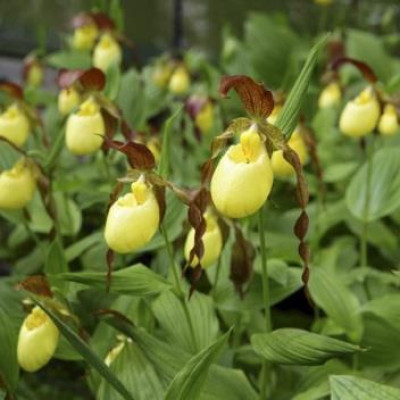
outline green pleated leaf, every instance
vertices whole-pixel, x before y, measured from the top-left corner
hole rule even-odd
[[[330,377],[331,395],[331,400],[396,400],[400,399],[400,390],[392,387],[376,383],[372,381],[352,376],[342,375],[334,375]]]
[[[57,236],[48,248],[45,262],[44,269],[45,273],[49,275],[53,274],[54,275],[68,272],[68,265],[66,260],[64,251],[59,238]]]
[[[46,62],[51,66],[55,68],[77,69],[81,69],[90,68],[92,63],[90,52],[72,51],[58,51],[48,55],[46,58]]]
[[[124,294],[134,296],[153,296],[171,288],[171,284],[161,276],[155,273],[148,268],[141,264],[137,264],[114,272],[111,280],[110,293]],[[106,272],[79,272],[75,273],[66,273],[55,276],[53,278],[80,283],[104,290],[106,289]]]
[[[400,159],[398,155],[400,151],[400,147],[387,147],[376,152],[372,160],[372,173],[370,179],[370,190],[367,194],[367,166],[366,162],[352,179],[346,193],[346,203],[348,208],[353,215],[361,220],[364,219],[369,222],[373,221],[389,214],[397,209],[400,205],[400,175],[398,172],[400,169]],[[366,196],[369,195],[369,200],[365,211]]]
[[[164,392],[164,388],[153,366],[137,344],[130,341],[125,341],[123,349],[112,362],[110,366],[111,371],[116,375],[136,400],[162,400]],[[121,400],[123,399],[106,380],[102,380],[97,393],[96,400]]]
[[[276,330],[271,333],[255,334],[251,337],[251,343],[253,348],[256,352],[270,361],[277,364],[300,365],[319,365],[332,358],[355,352],[360,350],[359,346],[325,336],[298,329],[293,329],[286,328]]]
[[[364,305],[362,311],[365,312],[374,314],[385,321],[400,333],[400,294],[389,294],[379,298],[374,299]]]
[[[134,341],[140,348],[152,364],[166,388],[183,366],[190,358],[190,354],[184,351],[179,347],[163,341],[147,333],[144,329],[138,328],[120,319],[107,316],[105,321]],[[200,399],[203,400],[219,400],[222,398],[227,398],[231,400],[256,400],[258,396],[242,371],[224,367],[217,365],[211,365]]]
[[[141,129],[145,122],[147,105],[146,98],[140,74],[134,69],[130,69],[121,77],[120,89],[117,98],[117,105],[120,107],[123,114],[133,129]]]
[[[199,398],[206,380],[209,369],[211,365],[216,359],[227,342],[231,331],[228,331],[215,342],[190,359],[175,377],[168,388],[164,400],[195,400]]]
[[[51,318],[61,333],[82,356],[88,364],[92,367],[111,385],[120,393],[123,399],[134,400],[133,396],[129,392],[121,382],[107,366],[101,358],[94,352],[91,349],[76,333],[52,311],[43,305],[41,302],[34,300]]]
[[[115,100],[119,92],[121,81],[121,71],[120,67],[118,63],[113,63],[107,68],[106,75],[106,85],[104,89],[104,93],[108,98],[109,99],[113,101]]]
[[[17,332],[11,322],[10,316],[2,306],[0,306],[0,381],[3,381],[6,385],[7,389],[13,392],[16,388],[19,376],[19,368],[17,360]]]
[[[278,117],[276,125],[281,129],[283,133],[288,139],[296,127],[298,121],[298,117],[305,97],[312,74],[314,68],[320,51],[325,45],[330,34],[324,36],[313,46],[301,71],[291,90],[282,110]]]
[[[342,328],[344,329],[351,340],[357,342],[361,337],[363,328],[359,301],[355,294],[344,284],[342,279],[331,272],[327,270],[319,268],[313,268],[310,275],[309,287],[311,296],[317,305],[323,309],[328,316]]]
[[[170,138],[172,131],[172,126],[176,119],[180,114],[182,110],[182,106],[179,106],[171,116],[166,121],[163,129],[162,138],[162,149],[159,163],[158,168],[158,172],[163,178],[167,178],[169,170],[170,162]]]
[[[155,316],[164,332],[165,338],[169,342],[178,346],[189,353],[194,354],[205,347],[210,345],[216,338],[218,333],[218,322],[213,305],[212,300],[207,296],[197,292],[193,294],[190,301],[186,300],[195,336],[193,341],[191,329],[188,323],[182,303],[174,293],[170,292],[165,292],[153,303],[152,308]]]

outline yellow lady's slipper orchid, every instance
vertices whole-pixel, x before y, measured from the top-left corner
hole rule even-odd
[[[79,94],[77,90],[72,87],[69,87],[69,88],[61,90],[58,96],[58,109],[61,115],[68,115],[71,111],[79,105],[81,99]]]
[[[214,109],[213,104],[209,101],[207,101],[195,117],[195,124],[203,135],[209,132],[213,126],[214,120]]]
[[[219,258],[222,248],[222,234],[219,226],[214,216],[210,214],[205,214],[206,224],[206,230],[202,238],[204,246],[204,253],[201,259],[201,264],[204,269],[212,265]],[[189,260],[190,256],[190,252],[194,245],[195,234],[195,230],[192,228],[189,232],[186,239],[184,250],[186,260]],[[197,257],[194,257],[191,264],[192,267],[196,266],[198,262]]]
[[[142,247],[149,242],[156,232],[159,224],[159,205],[152,190],[145,182],[140,178],[131,185],[131,192],[119,198],[110,208],[107,218],[105,230],[105,240],[110,248],[118,253],[125,253],[132,252]]]
[[[364,136],[373,131],[377,124],[380,114],[380,106],[377,98],[372,88],[369,87],[364,90],[354,99],[348,102],[342,112],[339,124],[341,132],[346,135],[356,137]]]
[[[326,86],[322,91],[319,97],[318,101],[318,105],[320,109],[328,108],[331,107],[339,105],[342,97],[341,90],[339,84],[336,82],[332,82]]]
[[[399,129],[398,115],[394,106],[390,104],[387,104],[384,109],[382,116],[380,118],[378,126],[378,130],[381,135],[394,135]]]
[[[155,65],[153,72],[152,77],[154,84],[162,88],[166,87],[170,79],[173,69],[173,67],[171,63],[162,63]]]
[[[17,146],[21,147],[26,143],[30,129],[30,124],[28,119],[22,110],[18,106],[17,104],[11,104],[0,116],[0,137],[4,137]]]
[[[3,171],[0,175],[0,209],[4,209],[15,210],[24,208],[32,199],[36,189],[36,182],[34,173],[29,165],[24,160],[23,159],[15,164],[15,166],[11,169]]]
[[[187,70],[184,66],[178,66],[173,73],[170,79],[169,84],[169,89],[171,93],[176,94],[181,94],[185,93],[189,89],[190,83],[190,77]]]
[[[98,29],[95,23],[94,22],[90,23],[75,29],[72,39],[72,47],[76,50],[91,50],[93,47],[96,39],[99,33]]]
[[[113,36],[108,33],[104,33],[95,47],[93,54],[93,65],[98,68],[105,72],[109,66],[115,63],[120,65],[122,58],[122,52],[119,43],[115,40]]]
[[[282,109],[282,106],[280,105],[275,105],[274,109],[273,110],[269,116],[268,116],[267,120],[270,124],[275,125],[279,115]]]
[[[272,153],[271,161],[273,172],[275,177],[287,177],[293,175],[295,172],[292,166],[284,159],[282,150],[277,150]],[[296,152],[299,157],[301,164],[304,165],[307,160],[308,154],[306,145],[299,131],[295,130],[290,138],[288,142],[289,147]]]
[[[105,133],[105,124],[98,105],[92,97],[89,97],[85,102],[80,105],[79,110],[68,117],[66,128],[66,146],[71,152],[77,155],[84,155],[92,153],[100,149],[103,142],[103,137]]]
[[[44,78],[43,70],[43,66],[38,62],[33,62],[28,68],[27,74],[26,77],[26,81],[29,86],[35,87],[39,87],[43,82],[43,76]]]
[[[46,365],[50,360],[54,354],[58,344],[59,338],[59,331],[50,318],[40,307],[36,306],[25,319],[21,327],[19,334],[17,350],[18,363],[25,371],[34,372]]]
[[[239,144],[230,146],[219,162],[211,181],[211,194],[214,204],[220,213],[228,217],[235,218],[240,218],[248,216],[256,212],[265,202],[271,190],[273,181],[273,174],[271,164],[267,152],[259,134],[258,134],[256,125],[252,125],[249,129],[241,134]]]

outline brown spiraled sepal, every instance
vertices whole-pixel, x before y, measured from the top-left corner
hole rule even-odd
[[[23,90],[21,86],[15,83],[8,81],[4,80],[0,80],[0,91],[3,91],[14,99],[21,100],[24,98]]]
[[[101,91],[105,87],[106,79],[105,74],[98,68],[93,67],[88,69],[72,69],[74,70],[61,69],[58,74],[57,79],[57,83],[60,89],[66,89],[73,85],[78,83],[84,91]]]
[[[111,140],[105,137],[104,145],[106,149],[113,149],[118,151],[126,155],[128,162],[132,168],[142,170],[150,170],[154,168],[156,163],[153,155],[151,151],[145,145],[138,143],[130,141],[131,142],[123,142],[115,140]]]
[[[252,78],[244,75],[233,75],[231,76],[223,76],[220,81],[219,91],[222,97],[226,98],[229,91],[233,89],[237,92],[242,102],[244,108],[251,117],[258,119],[265,119],[270,115],[274,107],[274,101],[272,92],[266,89],[263,84],[256,83]]]
[[[335,71],[336,71],[342,66],[346,64],[350,64],[354,66],[361,72],[363,76],[366,81],[372,84],[377,83],[378,79],[375,73],[371,67],[365,63],[361,61],[352,58],[346,57],[340,57],[335,60],[332,64],[331,69]]]
[[[111,285],[113,268],[114,261],[115,255],[114,251],[110,249],[108,249],[106,255],[107,268],[106,281],[106,289],[107,293],[109,293]]]
[[[50,286],[46,277],[42,275],[37,275],[35,276],[31,276],[26,278],[22,281],[17,284],[16,287],[17,290],[23,289],[28,291],[36,295],[49,298],[53,298],[53,293],[51,290]]]
[[[232,247],[232,253],[230,275],[230,280],[233,282],[235,289],[243,299],[245,294],[244,285],[249,282],[253,275],[253,264],[255,253],[251,243],[244,238],[243,234],[239,228],[235,225],[235,241]]]

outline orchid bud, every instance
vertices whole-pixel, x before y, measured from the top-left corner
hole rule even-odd
[[[36,182],[35,175],[30,165],[24,160],[19,160],[12,169],[3,171],[0,175],[0,209],[16,210],[24,208],[33,198],[36,188]]]
[[[194,121],[196,125],[202,134],[206,134],[207,133],[212,129],[214,121],[214,108],[212,102],[208,101],[206,101],[202,108],[199,111],[195,117]]]
[[[320,109],[328,108],[336,106],[340,104],[341,98],[342,96],[340,87],[338,83],[336,82],[331,82],[331,83],[326,86],[325,86],[320,95],[318,101],[318,105]]]
[[[14,144],[19,147],[23,146],[26,143],[30,129],[30,124],[28,118],[15,102],[5,110],[0,116],[0,137],[4,137]]]
[[[47,364],[55,353],[59,339],[59,331],[50,318],[40,307],[36,306],[25,319],[21,327],[19,334],[17,350],[18,363],[25,371],[34,372],[38,370]]]
[[[170,63],[158,63],[154,68],[152,76],[153,82],[158,86],[162,88],[166,87],[170,79],[172,73],[173,67],[174,66]]]
[[[61,115],[67,115],[73,111],[79,104],[81,99],[79,94],[77,90],[72,87],[69,87],[69,88],[61,90],[58,96],[58,109]]]
[[[386,104],[384,110],[384,111],[379,121],[378,128],[379,133],[386,136],[393,135],[397,132],[399,128],[399,124],[398,119],[396,108],[390,104]]]
[[[43,82],[44,73],[42,64],[35,55],[30,55],[24,59],[23,76],[24,80],[27,84],[27,85],[35,88],[39,87]]]
[[[211,196],[215,206],[221,214],[231,218],[242,218],[250,215],[256,212],[265,202],[271,190],[273,181],[273,174],[271,164],[264,144],[259,134],[258,134],[256,125],[252,125],[249,129],[242,133],[240,137],[240,143],[229,147],[219,162],[211,181]]]
[[[183,94],[188,91],[190,84],[190,78],[189,74],[187,70],[184,66],[178,66],[173,73],[170,79],[169,84],[169,91],[174,94]]]
[[[95,47],[93,55],[93,65],[98,68],[105,72],[111,64],[120,64],[122,59],[122,53],[121,48],[119,44],[110,33],[104,33]]]
[[[104,361],[105,364],[109,367],[110,367],[113,361],[117,358],[124,348],[127,341],[130,341],[130,339],[126,339],[126,340],[121,341],[114,347],[109,351]]]
[[[100,149],[103,142],[103,137],[105,134],[105,124],[100,111],[100,107],[92,97],[90,97],[85,102],[80,105],[79,110],[68,117],[66,128],[66,146],[73,154],[80,155],[84,155],[92,153]]]
[[[76,50],[91,50],[93,47],[96,39],[99,33],[97,26],[93,21],[89,23],[75,29],[72,39],[72,47]]]
[[[361,137],[366,135],[373,131],[377,124],[380,114],[380,106],[377,98],[372,88],[370,86],[364,90],[354,99],[348,102],[342,112],[339,124],[341,132],[346,135],[356,137]]]
[[[217,261],[220,255],[222,248],[222,234],[219,226],[214,216],[207,213],[205,216],[206,226],[206,230],[202,238],[203,243],[204,247],[204,252],[203,256],[200,261],[203,268],[207,268]],[[184,249],[185,259],[188,260],[190,259],[190,252],[194,246],[195,236],[195,231],[192,227],[187,236]],[[195,267],[198,263],[197,257],[195,256],[190,265],[191,267]]]
[[[295,174],[295,171],[291,164],[284,159],[282,150],[277,150],[272,153],[271,162],[274,176],[280,178],[292,176]],[[307,160],[308,156],[307,148],[305,143],[299,131],[295,130],[290,138],[288,142],[288,146],[297,153],[298,156],[302,165],[304,165]]]
[[[105,229],[105,239],[110,249],[118,253],[126,253],[135,251],[147,244],[157,231],[159,224],[159,206],[153,191],[144,181],[143,176],[131,185],[131,192],[126,194],[118,199],[111,207],[108,213]]]

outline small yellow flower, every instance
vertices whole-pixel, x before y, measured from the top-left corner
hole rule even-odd
[[[15,164],[12,169],[3,171],[0,175],[0,209],[7,209],[11,210],[22,209],[30,202],[34,195],[37,186],[34,173],[30,167],[23,159]]]
[[[356,137],[361,137],[366,135],[373,131],[377,124],[380,114],[380,105],[372,88],[368,87],[363,91],[354,99],[348,102],[342,112],[339,124],[341,132],[346,135]]]
[[[259,134],[258,134],[256,125],[252,125],[249,129],[241,134],[239,144],[230,146],[219,162],[211,181],[211,194],[214,204],[219,212],[224,215],[231,218],[240,218],[248,216],[256,212],[265,202],[271,190],[273,181],[273,174],[271,164],[267,152]]]
[[[339,84],[336,82],[332,82],[326,86],[322,91],[319,97],[318,101],[318,105],[320,109],[328,108],[331,107],[339,105],[342,97],[341,90]]]
[[[219,226],[214,216],[208,213],[205,215],[206,223],[206,230],[202,238],[204,246],[204,253],[201,262],[202,267],[206,268],[212,265],[219,258],[222,248],[222,234]],[[185,259],[188,261],[190,257],[190,252],[194,245],[195,231],[192,227],[187,236],[184,249]],[[196,266],[198,262],[196,255],[191,264],[192,268]]]
[[[173,73],[170,79],[169,84],[169,89],[171,93],[176,94],[183,94],[188,91],[190,84],[190,77],[187,70],[184,66],[178,66]]]
[[[28,68],[27,76],[26,77],[26,81],[28,85],[34,87],[38,87],[42,84],[44,75],[43,73],[43,69],[42,65],[38,62],[33,62]]]
[[[75,29],[72,39],[72,47],[77,50],[91,50],[93,47],[96,39],[99,33],[98,29],[95,23],[90,23]]]
[[[105,240],[110,248],[118,253],[126,253],[135,251],[147,244],[157,231],[159,223],[159,207],[155,196],[151,188],[145,183],[142,177],[131,185],[131,192],[119,198],[110,208],[107,218],[105,230]]]
[[[118,42],[108,33],[104,33],[95,47],[93,55],[93,65],[98,68],[105,72],[111,64],[120,64],[122,60],[122,53],[121,48]]]
[[[30,129],[30,124],[28,119],[22,110],[19,108],[17,104],[11,104],[0,116],[0,137],[4,137],[13,143],[17,146],[21,147],[26,143]]]
[[[395,108],[392,104],[387,104],[384,109],[382,116],[380,118],[378,126],[378,130],[381,135],[394,135],[399,129],[399,125],[397,113]]]
[[[58,96],[58,109],[61,115],[68,115],[71,111],[79,105],[81,99],[79,94],[75,88],[71,87],[70,88],[64,89],[61,90]]]
[[[59,339],[59,333],[58,329],[47,314],[39,307],[36,306],[25,319],[21,327],[19,334],[17,350],[18,363],[25,371],[34,372],[38,370],[47,364],[55,353]]]
[[[277,150],[272,153],[271,161],[273,172],[275,177],[286,177],[294,175],[295,172],[292,166],[284,159],[282,150]],[[288,142],[289,147],[296,152],[299,157],[301,163],[303,166],[306,162],[308,157],[308,153],[306,145],[303,139],[299,130],[295,130],[290,138]]]
[[[72,114],[68,118],[66,128],[66,146],[71,152],[77,155],[84,155],[92,153],[100,149],[104,139],[100,135],[105,135],[105,124],[98,105],[92,97],[90,97],[82,104],[77,112]]]
[[[173,67],[171,63],[158,63],[154,68],[152,76],[153,82],[158,86],[162,88],[166,87],[170,79],[173,69]]]
[[[268,117],[267,120],[270,124],[275,125],[279,115],[282,109],[282,106],[280,105],[275,105],[275,106],[272,112]]]
[[[214,108],[212,102],[208,101],[207,101],[195,117],[195,124],[203,135],[209,132],[213,126],[214,120]]]

